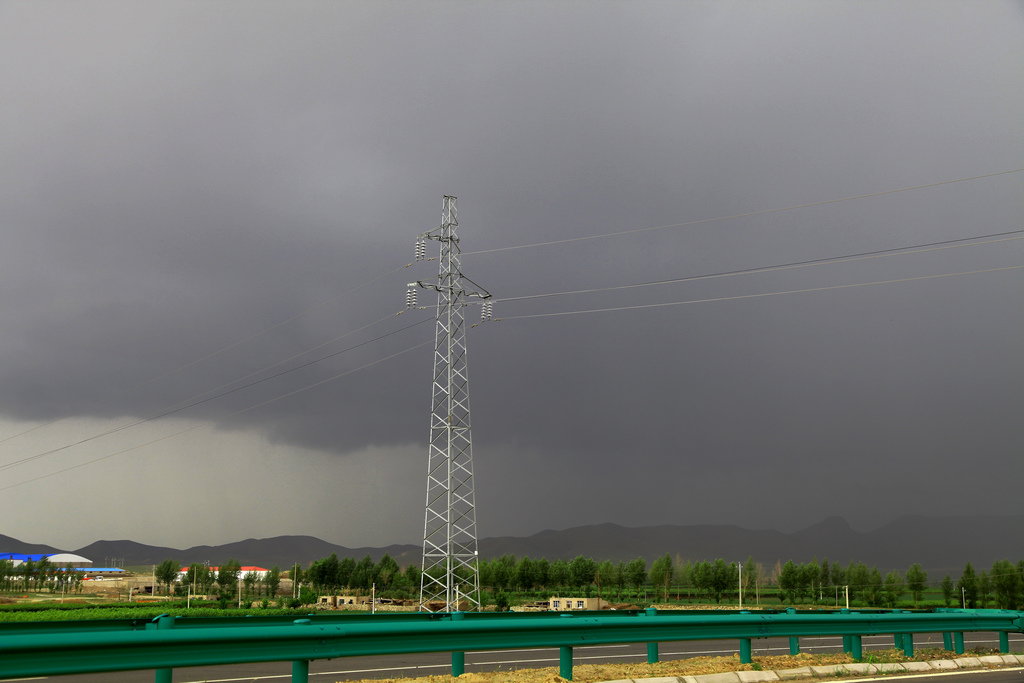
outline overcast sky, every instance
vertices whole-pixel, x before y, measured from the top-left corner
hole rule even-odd
[[[0,534],[71,550],[104,538],[183,547],[304,533],[347,546],[422,542],[434,310],[402,312],[407,282],[436,275],[436,262],[412,264],[416,235],[439,226],[443,194],[457,195],[464,274],[494,294],[494,321],[467,330],[479,536],[522,535],[585,524],[728,524],[792,531],[839,514],[864,531],[903,515],[1019,514],[1024,433],[1024,5],[1018,2],[61,2],[4,0],[0,16]],[[870,253],[869,258],[641,287],[631,285]]]

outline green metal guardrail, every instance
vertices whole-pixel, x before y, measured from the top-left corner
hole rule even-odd
[[[453,675],[463,674],[465,651],[547,647],[560,649],[560,675],[572,679],[572,647],[648,642],[648,662],[658,662],[657,642],[739,639],[741,660],[750,663],[752,638],[789,637],[791,652],[799,652],[799,637],[843,636],[845,650],[860,660],[863,635],[894,634],[894,643],[912,655],[914,633],[943,633],[947,647],[963,654],[963,632],[998,632],[1003,653],[1009,650],[1008,633],[1024,633],[1024,612],[995,610],[808,612],[786,611],[694,613],[648,610],[640,612],[589,612],[526,614],[462,613],[365,616],[325,615],[284,621],[279,617],[260,618],[196,619],[163,615],[147,623],[130,620],[117,620],[12,624],[0,627],[0,679],[156,668],[156,683],[169,683],[174,667],[260,662],[293,661],[292,682],[306,682],[310,660],[357,656],[439,652],[453,652]]]

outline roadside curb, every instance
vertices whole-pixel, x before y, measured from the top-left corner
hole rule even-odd
[[[692,676],[622,679],[603,683],[765,683],[806,678],[834,678],[850,675],[861,675],[939,672],[988,668],[1014,667],[1024,665],[1024,655],[1003,654],[977,657],[963,657],[950,660],[936,660],[925,662],[887,663],[856,663],[821,666],[811,666],[775,671],[740,671]]]

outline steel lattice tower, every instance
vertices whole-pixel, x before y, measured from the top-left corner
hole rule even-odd
[[[457,611],[460,598],[470,603],[470,609],[479,609],[479,578],[468,376],[464,313],[468,298],[490,299],[491,295],[461,274],[456,198],[444,195],[441,227],[417,237],[416,260],[425,259],[425,239],[440,242],[439,274],[436,281],[419,281],[408,284],[407,305],[414,308],[416,288],[432,289],[438,293],[432,398],[423,544],[423,558],[419,610],[427,610],[430,603],[443,603],[445,612]],[[483,304],[484,319],[490,317],[490,301]]]

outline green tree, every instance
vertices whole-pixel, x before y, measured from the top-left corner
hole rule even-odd
[[[779,574],[778,583],[781,601],[785,604],[797,599],[800,579],[799,570],[793,561],[789,560],[783,566]]]
[[[199,594],[208,595],[211,591],[216,578],[214,572],[207,566],[203,564],[193,563],[189,567],[183,579],[184,582],[190,587],[194,594]]]
[[[833,586],[847,586],[847,581],[846,572],[840,563],[836,562],[831,565],[830,572],[830,581]]]
[[[535,562],[528,557],[523,556],[518,562],[515,569],[516,583],[521,590],[530,591],[534,588],[536,582],[535,575]]]
[[[882,591],[884,601],[887,607],[894,608],[896,607],[904,592],[904,578],[899,572],[894,570],[886,574]]]
[[[977,607],[978,590],[977,577],[974,569],[970,562],[967,562],[960,578],[957,583],[957,588],[960,594],[962,605],[972,609]]]
[[[400,574],[400,568],[396,561],[387,553],[386,553],[377,564],[375,570],[381,589],[386,589],[392,585],[396,576]]]
[[[420,567],[414,564],[410,564],[404,571],[405,579],[412,588],[413,591],[418,591],[421,583],[421,572]]]
[[[336,593],[340,585],[340,562],[335,552],[329,556],[315,561],[309,568],[307,572],[307,579],[313,586],[316,591],[323,592]]]
[[[579,589],[589,587],[593,582],[596,575],[597,565],[593,559],[579,555],[570,562],[569,567],[569,571],[571,580],[573,587]]]
[[[876,567],[872,567],[867,577],[867,581],[863,593],[863,598],[866,606],[878,606],[882,599],[882,592],[883,580],[880,572]]]
[[[275,564],[266,574],[263,581],[267,591],[268,597],[272,598],[276,596],[281,584],[281,569]]]
[[[543,589],[546,589],[549,583],[550,564],[548,560],[542,557],[540,560],[536,561],[534,569],[535,573],[535,584]]]
[[[35,564],[33,560],[27,559],[18,566],[17,570],[19,570],[24,582],[24,588],[26,591],[29,589],[30,581],[34,579],[35,575]]]
[[[601,597],[603,587],[610,589],[614,588],[617,583],[617,571],[615,566],[609,559],[598,565],[596,579],[598,587],[598,593]]]
[[[492,587],[492,592],[494,592],[493,583],[493,568],[494,562],[481,559],[478,563],[478,574],[481,587]]]
[[[990,572],[997,608],[1002,609],[1015,609],[1020,603],[1019,596],[1021,592],[1021,577],[1012,563],[1007,560],[998,560],[993,564]]]
[[[727,563],[720,558],[715,560],[711,570],[711,590],[716,603],[720,603],[726,593],[738,586],[738,567],[731,563]]]
[[[338,562],[337,575],[336,580],[339,588],[344,587],[347,589],[352,586],[352,579],[357,565],[355,559],[351,557],[346,557]]]
[[[712,566],[710,562],[704,561],[698,561],[693,563],[691,570],[691,581],[699,599],[702,597],[706,600],[711,601],[713,592],[712,585]]]
[[[660,586],[663,590],[663,601],[668,602],[668,594],[673,575],[674,567],[670,554],[666,554],[654,561],[651,568],[650,578],[653,585]]]
[[[167,593],[170,594],[172,585],[178,580],[180,569],[179,561],[168,559],[161,562],[155,569],[155,577],[159,583],[163,583],[166,587]]]
[[[849,585],[849,593],[851,601],[859,599],[863,596],[868,587],[869,582],[870,572],[866,565],[862,563],[855,563],[851,561],[845,573],[847,582],[845,585]]]
[[[230,600],[236,593],[241,566],[237,560],[229,559],[217,569],[217,581],[222,597],[226,597]]]
[[[8,559],[0,559],[0,587],[7,592],[13,589],[14,578],[16,575],[13,561]]]
[[[813,560],[800,567],[799,595],[801,600],[805,597],[809,597],[812,603],[816,603],[819,600],[820,592],[818,588],[821,570],[817,560]]]
[[[492,560],[490,570],[492,591],[496,594],[506,589],[510,584],[512,577],[512,572],[508,562],[504,562],[499,558],[496,560]]]
[[[947,574],[941,584],[941,589],[943,596],[945,608],[951,607],[955,590],[954,584],[949,574]]]
[[[646,562],[641,556],[626,565],[628,583],[634,587],[638,593],[641,587],[645,585],[647,581],[647,569]]]
[[[369,554],[368,554],[357,563],[353,569],[350,581],[350,585],[357,590],[369,590],[375,579],[375,564],[372,560]]]
[[[927,572],[924,571],[919,563],[913,563],[907,571],[906,576],[906,585],[912,596],[915,608],[918,608],[919,603],[923,594],[927,580]]]
[[[991,594],[991,581],[988,573],[983,570],[978,575],[978,579],[977,583],[978,589],[978,597],[981,608],[987,608],[989,599]]]
[[[819,573],[818,581],[819,591],[828,595],[832,586],[831,579],[831,569],[827,558],[822,560]]]
[[[69,563],[64,566],[58,568],[54,574],[55,583],[54,586],[54,592],[59,591],[62,593],[71,592],[74,579],[74,575],[78,573]]]
[[[248,600],[252,596],[259,581],[259,575],[253,571],[248,571],[242,576],[242,580],[244,589],[244,594]]]
[[[687,593],[687,600],[689,601],[691,597],[692,583],[692,563],[676,554],[675,563],[675,569],[674,573],[676,581],[677,599],[679,599],[681,590],[685,588]]]
[[[550,563],[549,576],[549,580],[551,584],[559,590],[569,585],[569,567],[567,562],[562,559],[558,559]]]
[[[302,586],[299,592],[298,602],[302,605],[308,605],[317,603],[319,600],[319,594],[312,588],[308,586]]]
[[[748,556],[748,560],[744,564],[742,572],[743,576],[742,581],[745,594],[753,593],[755,597],[755,601],[759,604],[759,590],[761,575],[761,565],[755,562],[752,556]]]

